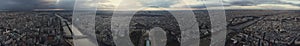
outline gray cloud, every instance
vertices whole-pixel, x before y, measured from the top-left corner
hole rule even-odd
[[[289,4],[297,6],[300,6],[300,0],[280,0],[281,3]]]
[[[249,1],[238,1],[234,2],[230,2],[231,5],[235,5],[246,6],[257,5],[253,2]]]
[[[39,8],[50,8],[48,6],[44,7],[45,6],[42,6],[47,4],[43,4],[42,1],[38,0],[1,0],[0,3],[0,9],[11,10],[29,10],[37,8],[41,7]]]
[[[28,11],[36,9],[53,9],[57,8],[66,9],[71,9],[73,8],[74,0],[61,0],[60,3],[56,4],[55,0],[52,0],[55,2],[52,2],[48,0],[0,0],[0,10],[21,10],[25,11],[24,10]]]
[[[50,0],[0,0],[0,10],[25,10],[42,9],[56,9],[54,8],[61,9],[73,9],[75,0],[60,0],[59,4],[58,2],[57,4],[55,1],[53,2],[46,2]],[[296,0],[223,0],[224,7],[237,6],[255,6],[263,4],[282,4],[296,6],[300,6],[300,1]],[[184,6],[181,8],[185,8],[185,6],[191,6],[193,8],[206,8],[202,3],[201,1],[202,0],[193,1],[193,3],[197,2],[197,1],[201,2],[201,3],[199,3],[194,4],[190,5],[180,4],[181,2],[178,0],[140,0],[138,1],[142,6],[147,7],[160,7],[169,8],[174,5],[178,6],[180,8],[180,6]],[[110,4],[106,4],[104,3],[109,3],[109,1],[115,1],[113,0],[100,0],[102,1],[100,2],[105,4],[100,4],[99,8],[102,9],[108,9],[116,7],[115,5]],[[215,3],[212,1],[208,0],[208,2],[209,4],[206,5],[213,5],[213,7]],[[215,7],[221,6],[219,5],[215,5]],[[181,5],[178,5],[179,4]]]
[[[222,2],[227,3],[228,3],[232,5],[239,6],[251,6],[261,4],[278,4],[282,3],[278,0],[225,0]]]
[[[70,10],[73,9],[75,0],[62,0],[57,4],[56,3],[55,8],[64,9]]]
[[[150,7],[170,7],[170,6],[175,4],[178,3],[179,0],[140,0],[140,1],[143,6]]]

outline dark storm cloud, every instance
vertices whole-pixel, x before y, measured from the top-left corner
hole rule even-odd
[[[40,0],[1,0],[0,3],[0,9],[5,10],[31,10],[37,8],[52,8],[48,6],[44,6],[48,4],[43,4],[46,3]]]
[[[62,0],[58,3],[56,3],[56,0],[0,0],[0,10],[27,10],[42,9],[73,9],[74,1],[76,0]]]
[[[56,8],[69,10],[73,9],[75,1],[76,0],[62,0],[57,4],[56,4],[55,8],[56,6]]]
[[[255,3],[250,1],[237,1],[235,2],[230,2],[231,5],[235,5],[244,6],[248,6],[255,5]]]

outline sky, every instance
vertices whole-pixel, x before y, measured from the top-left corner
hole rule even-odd
[[[92,0],[78,0],[79,4],[83,4],[86,5],[82,7],[97,7],[98,10],[113,10],[117,8],[118,7],[126,7],[126,8],[123,9],[129,8],[133,8],[132,7],[128,7],[125,6],[130,6],[145,7],[149,9],[143,9],[146,10],[161,10],[158,8],[175,9],[204,9],[208,8],[215,9],[223,9],[221,8],[228,9],[270,9],[288,10],[299,10],[300,8],[300,0],[223,0],[221,1],[222,3],[212,0],[202,1],[204,0],[183,0],[185,1],[177,0],[132,0],[134,1],[129,0],[125,0],[125,2],[123,0],[96,0],[98,1]],[[26,10],[45,9],[59,9],[72,10],[74,7],[75,0],[0,0],[0,10]],[[80,1],[90,1],[88,2],[80,3]],[[125,3],[121,3],[123,5],[120,5],[120,1]],[[206,7],[208,5],[211,7]]]

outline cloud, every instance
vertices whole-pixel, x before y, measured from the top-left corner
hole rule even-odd
[[[300,4],[300,0],[280,0],[281,2],[294,4]]]
[[[256,6],[262,7],[268,9],[280,9],[278,10],[283,9],[283,10],[290,9],[300,9],[300,7],[298,6],[287,4],[261,4]]]
[[[297,3],[300,3],[295,0],[225,0],[223,1],[225,4],[229,4],[230,5],[225,5],[224,8],[227,9],[256,9],[271,10],[298,10],[300,9],[299,5],[300,7],[300,4]],[[224,7],[211,7],[214,9],[219,9]]]
[[[118,6],[122,0],[101,0],[98,4],[98,8],[103,9],[110,9],[114,8]]]
[[[219,3],[215,1],[211,0],[204,1],[202,0],[186,0],[182,1],[178,0],[140,0],[135,2],[141,3],[139,4],[143,6],[141,7],[147,7],[152,6],[168,8],[189,8],[187,7],[196,8],[208,8],[205,6],[211,6],[209,7],[218,9],[222,8],[219,6],[222,6],[226,8],[227,9],[298,9],[300,5],[300,3],[296,0],[223,0],[223,4],[222,5]],[[107,8],[107,9],[116,7],[118,3],[118,2],[115,1],[117,0],[109,0],[111,1],[102,4],[101,8]],[[203,4],[206,3],[206,5]],[[113,2],[115,3],[112,3]]]
[[[181,1],[173,5],[170,5],[170,7],[174,8],[178,8],[182,7],[186,8],[188,6],[203,6],[204,4],[204,2],[197,0],[183,0],[185,1]]]
[[[0,3],[0,9],[11,10],[30,10],[40,8],[54,8],[50,6],[52,4],[47,4],[50,2],[46,2],[42,0],[1,0]]]
[[[139,1],[143,6],[147,7],[151,6],[150,7],[152,6],[159,7],[170,7],[170,6],[175,4],[179,2],[179,0],[139,0]]]
[[[249,1],[236,1],[234,2],[230,2],[231,6],[232,5],[245,6],[257,5],[253,2]]]
[[[17,10],[30,11],[36,9],[73,9],[73,5],[75,0],[1,0],[0,3],[0,10]],[[56,2],[59,1],[61,2]]]
[[[70,10],[68,9],[73,9],[75,1],[76,0],[59,0],[59,2],[56,1],[51,3],[55,3],[55,8],[62,9],[66,9]]]
[[[135,5],[133,6],[149,7],[160,7],[169,8],[170,6],[175,4],[178,3],[178,0],[103,0],[99,3],[97,4],[102,5],[97,7],[100,8],[107,9],[111,8],[115,8],[122,5],[119,5],[122,1],[124,1],[126,2],[121,4],[123,5],[121,6],[129,6]],[[129,8],[131,7],[127,7]]]
[[[217,7],[224,6],[225,8],[232,9],[276,9],[285,8],[298,9],[300,5],[300,0],[223,0],[223,5],[219,5],[221,4],[217,2],[212,0],[205,0],[207,1],[199,0],[183,0],[185,1],[177,0],[98,0],[101,2],[94,1],[81,3],[80,6],[85,7],[98,7],[98,9],[114,9],[119,6],[120,6],[125,9],[128,8],[134,8],[132,7],[127,7],[129,6],[144,7],[155,8],[159,7],[164,8],[178,8],[185,9],[189,7],[194,8],[208,8],[203,4],[205,3],[209,6],[215,8],[219,8]],[[0,11],[1,9],[10,10],[24,10],[41,9],[73,9],[75,1],[76,0],[1,0],[0,3]],[[123,1],[131,1],[122,3],[122,5],[118,5]],[[80,0],[83,1],[88,1],[86,0]],[[57,2],[58,1],[60,2]]]
[[[257,4],[259,5],[247,6],[233,6],[223,7],[226,9],[256,9],[269,10],[295,10],[300,9],[300,7],[298,6],[296,6],[288,4]],[[213,7],[213,9],[219,9],[222,7]]]

